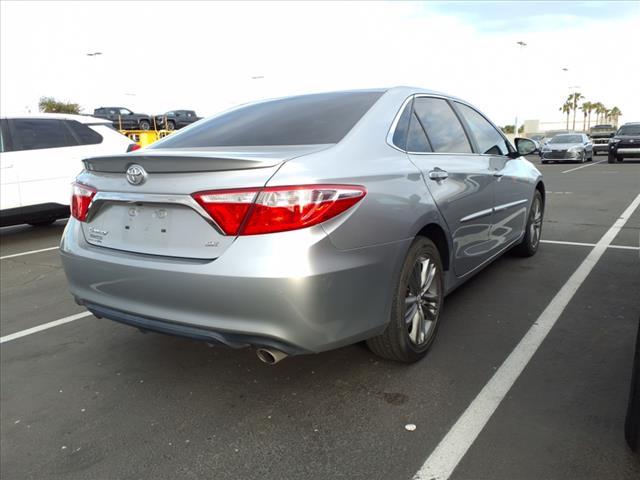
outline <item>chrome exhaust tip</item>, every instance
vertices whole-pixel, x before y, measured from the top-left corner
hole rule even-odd
[[[279,362],[284,359],[288,356],[286,353],[272,349],[260,348],[256,350],[257,357],[261,361],[269,365],[273,365]]]

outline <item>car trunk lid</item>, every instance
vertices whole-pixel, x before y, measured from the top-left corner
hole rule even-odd
[[[284,161],[324,149],[327,145],[278,147],[202,150],[144,150],[131,154],[84,159],[86,169],[78,178],[78,182],[97,189],[87,219],[81,226],[87,242],[95,246],[140,254],[193,259],[216,259],[231,245],[235,237],[224,233],[191,195],[196,192],[207,190],[263,187]],[[145,170],[146,177],[140,185],[131,184],[127,179],[127,168],[136,164]]]

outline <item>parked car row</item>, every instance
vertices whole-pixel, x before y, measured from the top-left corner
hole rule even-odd
[[[160,115],[152,116],[140,113],[135,113],[129,109],[124,107],[101,107],[94,110],[94,117],[110,120],[115,128],[122,130],[144,130],[157,129],[176,130],[191,124],[200,119],[193,110],[172,110]]]
[[[623,125],[617,132],[612,125],[598,125],[592,128],[589,135],[578,132],[564,132],[556,135],[546,134],[535,134],[530,137],[537,141],[540,147],[539,152],[542,163],[574,161],[584,162],[593,160],[594,156],[599,152],[607,152],[609,163],[621,162],[626,158],[640,158],[640,122],[632,122]]]

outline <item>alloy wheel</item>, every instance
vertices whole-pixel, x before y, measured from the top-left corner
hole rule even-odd
[[[418,257],[411,274],[405,299],[405,311],[404,318],[410,341],[418,348],[428,343],[435,331],[435,325],[437,321],[441,300],[440,284],[436,279],[438,272],[436,263],[427,256]]]
[[[540,199],[536,197],[532,206],[532,218],[530,226],[530,234],[531,244],[535,249],[539,242],[541,236],[542,222],[542,211]]]

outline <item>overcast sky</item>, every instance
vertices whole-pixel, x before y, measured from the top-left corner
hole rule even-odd
[[[190,108],[205,116],[254,99],[341,89],[414,85],[450,93],[472,102],[499,124],[513,123],[516,113],[520,119],[562,120],[558,109],[574,85],[591,101],[602,101],[607,107],[618,106],[623,112],[622,121],[640,121],[640,66],[637,60],[640,41],[640,2],[476,2],[311,3],[103,2],[0,2],[0,110],[5,114],[37,110],[38,97],[45,95],[80,103],[86,113],[100,106],[124,106],[150,114],[177,108]],[[101,56],[89,57],[87,52],[103,52]],[[517,41],[527,42],[527,47],[518,48]]]

